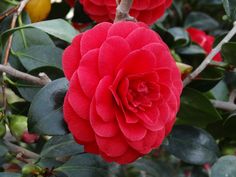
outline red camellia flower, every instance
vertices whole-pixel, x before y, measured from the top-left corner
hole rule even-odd
[[[207,54],[209,54],[211,52],[213,45],[215,39],[214,36],[210,35],[208,35],[203,31],[196,28],[190,27],[192,28],[188,28],[187,31],[189,33],[191,40],[199,45],[204,49]],[[218,62],[222,61],[222,58],[219,52],[213,59],[214,61],[218,61]]]
[[[122,164],[131,162],[148,153],[154,148],[159,147],[164,138],[172,129],[179,106],[182,87],[181,75],[166,45],[156,33],[149,29],[143,23],[125,22],[121,22],[113,24],[104,22],[85,32],[75,37],[71,45],[64,50],[63,59],[63,66],[64,72],[69,81],[69,89],[66,95],[64,103],[64,117],[69,129],[78,143],[83,144],[86,152],[99,154],[106,160],[110,162],[114,161]]]
[[[139,21],[141,21],[147,24],[151,24],[153,23],[164,14],[165,10],[171,5],[172,1],[173,0],[134,0],[133,3],[132,7],[130,11],[130,15],[134,17]],[[114,20],[116,11],[117,3],[116,5],[116,0],[80,0],[80,2],[83,6],[84,7],[84,11],[90,16],[90,18],[97,22],[101,22],[108,21],[112,22]],[[69,1],[71,5],[73,0],[66,0]]]

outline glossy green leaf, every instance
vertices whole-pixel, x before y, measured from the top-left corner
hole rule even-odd
[[[104,177],[108,175],[108,172],[106,163],[101,160],[98,156],[89,154],[84,154],[76,156],[75,156],[71,158],[71,159],[61,166],[55,169],[55,171],[61,172],[65,174],[69,177],[73,177],[77,176],[82,177]]]
[[[225,62],[231,65],[236,66],[236,59],[235,61],[236,55],[235,51],[236,49],[236,42],[229,42],[227,43],[222,46],[222,50],[221,51],[224,59],[224,63]]]
[[[22,175],[18,173],[6,172],[0,172],[0,177],[21,177]]]
[[[174,28],[170,28],[168,31],[173,37],[174,41],[174,45],[177,46],[184,46],[188,44],[190,40],[189,39],[188,33],[182,28],[178,27],[172,27]]]
[[[64,96],[68,86],[68,82],[65,78],[61,78],[51,82],[41,89],[35,96],[30,107],[28,117],[29,117],[28,121],[29,125],[29,131],[45,135],[63,135],[67,133],[67,129],[63,119],[62,107],[63,105]]]
[[[213,89],[212,88],[210,92],[213,94],[213,95],[216,100],[218,100],[227,101],[229,96],[229,89],[227,87],[226,83],[224,81],[220,81]]]
[[[211,172],[211,176],[209,177],[236,177],[236,157],[234,156],[228,155],[230,156],[224,156],[219,159],[213,166]]]
[[[7,147],[1,142],[0,143],[0,157],[4,156],[8,151]]]
[[[223,1],[223,5],[227,15],[233,19],[231,20],[236,20],[236,1],[234,0],[221,0]]]
[[[203,92],[207,92],[208,91],[214,87],[223,79],[224,75],[224,70],[220,68],[208,66],[204,71],[200,73],[201,74],[190,83],[189,87],[196,89]]]
[[[189,126],[185,126],[181,125],[182,126],[175,126],[164,144],[164,148],[177,157],[187,163],[198,165],[202,165],[206,163],[214,163],[217,159],[219,154],[219,150],[217,145],[215,141],[211,135],[204,130],[199,128]]]
[[[152,177],[167,177],[174,176],[175,170],[168,165],[161,161],[156,161],[149,159],[142,158],[131,164],[129,165],[131,166],[137,170],[139,171],[143,171],[147,176]]]
[[[193,27],[198,28],[204,30],[211,30],[217,28],[219,25],[219,23],[214,19],[208,15],[204,13],[200,12],[191,12],[187,17],[185,21],[184,27],[185,26],[186,28],[191,27]]]
[[[35,69],[39,67],[49,66],[53,66],[59,68],[60,70],[62,63],[61,64],[62,53],[63,51],[59,48],[53,46],[37,45],[39,46],[34,46],[17,52],[16,54],[23,65],[28,71],[31,70]]]
[[[179,112],[177,116],[179,118],[177,122],[179,124],[185,124],[203,127],[204,129],[209,123],[216,122],[217,120],[221,120],[221,117],[217,111],[213,106],[206,96],[205,96],[200,92],[194,89],[189,88],[185,88],[182,94],[181,99],[181,104]]]
[[[61,136],[55,136],[53,137],[45,144],[41,153],[41,157],[48,158],[54,158],[68,156],[75,155],[84,152],[83,147],[77,143],[76,143],[71,134],[67,134],[69,135]]]
[[[4,32],[1,37],[4,44],[5,42],[7,37],[12,33],[17,30],[27,28],[36,28],[41,30],[53,36],[70,43],[72,40],[78,33],[69,23],[64,20],[60,19],[55,19],[53,20],[43,21],[41,22],[30,24],[12,29],[5,32]]]
[[[236,112],[233,113],[225,120],[223,124],[225,135],[225,136],[229,137],[236,138],[236,128],[235,130],[236,124]]]

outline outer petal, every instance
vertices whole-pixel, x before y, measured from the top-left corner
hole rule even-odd
[[[129,45],[123,38],[116,36],[115,37],[111,37],[104,42],[100,49],[99,56],[98,67],[99,65],[99,72],[101,75],[102,76],[108,75],[112,75],[116,68],[123,59],[127,56],[130,51],[130,49]]]
[[[98,59],[99,49],[94,49],[90,51],[85,55],[84,55],[80,63],[80,65],[77,71],[81,87],[84,93],[90,98],[92,98],[94,95],[95,91],[100,79],[99,77],[98,70]]]
[[[103,153],[101,154],[103,158],[107,160],[109,162],[116,162],[120,164],[126,164],[130,163],[134,161],[141,156],[143,155],[139,153],[138,152],[130,148],[125,152],[125,153],[118,157],[114,157],[116,158],[108,156],[107,155]]]
[[[107,36],[107,32],[109,28],[110,28],[112,24],[110,23],[101,23],[97,25],[92,29],[85,32],[87,33],[84,33],[81,39],[81,49],[80,47],[81,53],[82,55],[86,54],[89,51],[93,49],[99,48],[105,40]]]
[[[138,27],[138,24],[137,23],[129,22],[120,22],[113,24],[109,30],[107,36],[108,37],[117,36],[121,36],[119,37],[125,38],[134,30]]]
[[[161,39],[158,34],[151,30],[147,28],[141,27],[139,28],[138,28],[129,34],[126,39],[128,43],[129,43],[132,50],[140,49],[141,48],[151,43],[160,43],[158,42],[162,40]]]
[[[139,152],[143,154],[147,154],[148,153],[154,148],[160,145],[160,144],[163,140],[165,135],[165,129],[163,128],[155,132],[149,131],[147,133],[143,140],[137,141],[129,141],[129,145],[133,148]]]
[[[114,137],[108,138],[107,138],[96,136],[96,141],[100,150],[108,156],[112,157],[116,157],[120,156],[125,153],[128,149],[129,147],[123,136],[120,134]]]
[[[68,92],[68,100],[71,106],[78,116],[84,119],[89,119],[89,113],[90,105],[91,101],[87,98],[82,90],[79,82],[77,73],[74,73],[72,78],[70,82],[70,86]]]
[[[119,131],[119,129],[116,121],[115,120],[113,121],[106,122],[97,114],[96,109],[96,104],[95,100],[93,100],[91,105],[90,114],[90,121],[91,125],[94,130],[96,134],[102,137],[112,137],[116,135]]]
[[[89,121],[83,119],[78,116],[73,110],[68,101],[68,94],[69,94],[68,92],[66,97],[65,97],[63,109],[64,114],[64,118],[68,125],[68,127],[71,132],[75,138],[76,139],[82,142],[92,142],[95,140],[94,133],[90,125]]]
[[[80,39],[81,41],[82,34],[81,34],[77,36],[73,39],[72,45],[68,46],[65,50],[62,57],[63,58],[62,60],[63,70],[68,80],[72,77],[73,73],[75,72],[79,65],[81,57],[80,50]]]

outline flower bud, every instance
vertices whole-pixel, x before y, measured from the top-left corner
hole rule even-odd
[[[26,164],[22,169],[22,174],[25,175],[40,175],[43,171],[44,170],[40,167],[32,164]]]
[[[8,117],[9,121],[9,128],[13,136],[18,140],[20,140],[21,139],[24,132],[27,131],[27,117],[19,115],[11,115]]]
[[[28,144],[30,144],[34,143],[39,139],[39,135],[35,134],[31,134],[27,131],[23,133],[22,137],[22,141]]]

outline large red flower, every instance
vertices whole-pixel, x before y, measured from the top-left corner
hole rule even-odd
[[[133,3],[132,7],[130,11],[130,15],[134,17],[139,21],[141,21],[147,24],[151,24],[153,23],[164,14],[165,10],[171,5],[172,1],[173,0],[134,0]],[[80,2],[83,6],[85,11],[90,17],[92,19],[97,22],[112,21],[114,20],[117,6],[116,4],[116,0],[80,0]],[[73,1],[74,0],[66,0],[69,1],[71,5]]]
[[[214,36],[210,35],[208,35],[203,31],[199,29],[191,27],[187,29],[187,33],[188,32],[191,39],[191,40],[199,45],[204,49],[207,54],[209,54],[211,51],[213,47],[214,41],[215,40]],[[222,58],[219,52],[213,59],[215,61],[220,61],[218,62],[222,61]]]
[[[64,72],[69,81],[69,89],[65,98],[64,105],[64,116],[70,130],[77,142],[84,145],[86,152],[95,153],[99,154],[108,161],[114,161],[122,164],[131,162],[143,155],[148,153],[154,148],[159,147],[164,138],[170,131],[175,121],[176,113],[178,111],[182,86],[181,76],[171,55],[166,45],[156,33],[146,27],[143,23],[125,22],[121,22],[113,24],[104,22],[85,32],[75,37],[71,45],[64,51],[63,58],[63,66]]]

